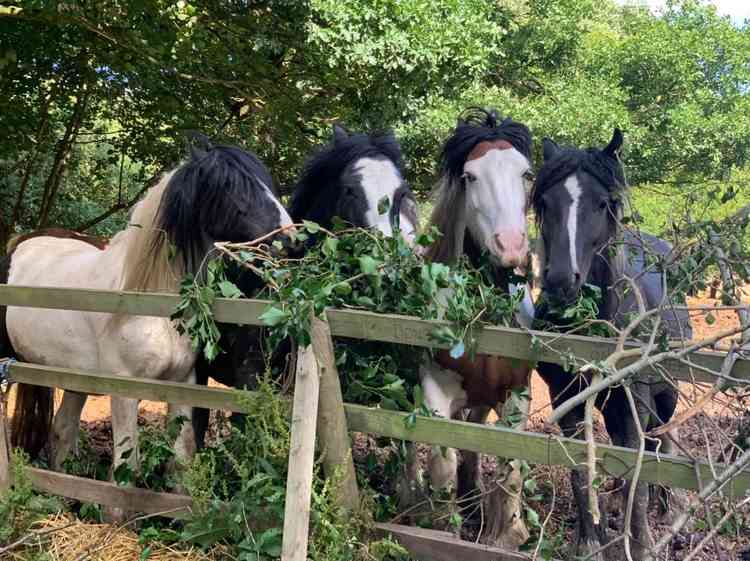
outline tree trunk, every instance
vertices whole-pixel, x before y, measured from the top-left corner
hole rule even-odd
[[[37,228],[43,228],[48,226],[49,217],[52,207],[57,196],[62,179],[64,175],[72,147],[84,118],[90,94],[85,83],[77,98],[71,118],[67,124],[63,137],[58,141],[52,168],[44,186]]]
[[[15,204],[11,216],[10,221],[6,226],[11,233],[21,218],[23,203],[31,176],[36,167],[36,162],[44,144],[44,137],[47,132],[49,120],[49,108],[57,88],[53,88],[49,95],[44,99],[40,114],[40,122],[36,136],[36,145],[29,155],[18,191]]]

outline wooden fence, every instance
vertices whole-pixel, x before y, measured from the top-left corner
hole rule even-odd
[[[288,494],[284,533],[283,560],[305,560],[314,444],[317,435],[325,454],[323,465],[328,474],[334,467],[345,466],[342,488],[343,504],[351,509],[356,503],[356,488],[347,431],[355,431],[521,459],[531,463],[570,466],[585,462],[586,444],[579,440],[443,419],[422,417],[410,428],[404,421],[408,414],[343,403],[332,350],[331,335],[428,347],[437,346],[429,335],[441,322],[347,310],[328,310],[326,321],[314,320],[313,345],[300,351],[296,375],[297,390],[292,406],[292,440],[288,487],[295,490]],[[104,394],[242,412],[237,391],[122,376],[110,373],[95,373],[17,362],[10,367],[10,381],[97,394]],[[178,295],[53,288],[23,287],[0,285],[0,305],[63,309],[169,317],[179,301]],[[35,486],[42,491],[84,501],[148,513],[167,513],[175,518],[190,515],[191,497],[127,487],[34,468],[29,471]],[[611,340],[487,326],[480,334],[478,351],[523,360],[562,363],[571,355],[586,360],[601,360],[613,352],[615,344]],[[458,552],[477,560],[528,559],[520,554],[458,541],[443,533],[382,524],[379,529],[394,536],[423,560],[454,559]],[[640,479],[695,490],[713,479],[710,465],[678,456],[646,452]],[[695,352],[686,360],[663,364],[675,379],[713,384],[725,358],[723,353]],[[216,321],[260,326],[259,316],[268,305],[266,301],[217,299],[214,308]],[[635,463],[636,451],[610,445],[597,445],[600,469],[611,476],[628,477]],[[10,482],[4,418],[0,418],[0,490]],[[740,495],[750,488],[750,470],[736,476],[725,492]],[[738,358],[730,375],[738,380],[750,380],[750,361]]]

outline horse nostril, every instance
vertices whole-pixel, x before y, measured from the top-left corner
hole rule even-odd
[[[574,281],[575,283],[579,283],[581,279],[581,277],[580,273],[576,271],[573,276],[574,276]]]

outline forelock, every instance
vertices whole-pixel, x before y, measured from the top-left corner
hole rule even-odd
[[[515,121],[510,118],[503,118],[493,109],[470,108],[462,114],[453,133],[444,144],[441,154],[440,162],[442,174],[452,179],[458,179],[463,173],[463,167],[470,153],[476,145],[482,142],[507,141],[529,161],[531,157],[532,136],[528,128],[523,124]]]
[[[538,217],[540,213],[542,197],[549,189],[563,181],[568,177],[579,172],[585,172],[591,175],[610,193],[625,193],[627,186],[625,180],[623,167],[619,161],[605,154],[600,149],[592,148],[584,150],[566,147],[561,149],[550,159],[544,163],[538,172],[531,198]]]

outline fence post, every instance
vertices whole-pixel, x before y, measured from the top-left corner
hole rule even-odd
[[[342,394],[338,371],[336,365],[332,337],[328,322],[314,317],[312,323],[312,344],[320,369],[320,393],[318,413],[318,428],[319,448],[322,453],[322,464],[326,477],[332,477],[337,470],[341,470],[337,491],[337,497],[341,506],[350,511],[358,510],[359,504],[359,496]]]
[[[306,561],[307,551],[314,459],[316,427],[319,393],[319,368],[311,345],[299,351],[297,361],[291,427],[289,463],[286,492],[282,550],[282,561]]]

